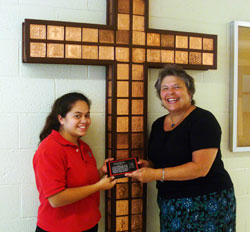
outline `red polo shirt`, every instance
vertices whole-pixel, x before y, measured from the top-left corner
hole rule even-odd
[[[44,230],[52,232],[78,232],[92,228],[97,224],[101,216],[99,209],[99,191],[77,202],[64,206],[55,208],[51,207],[47,198],[62,191],[66,188],[70,188],[84,186],[93,184],[99,181],[99,174],[96,165],[96,161],[89,146],[79,139],[80,148],[74,144],[64,139],[59,132],[53,130],[51,134],[41,142],[33,158],[33,165],[35,173],[36,183],[39,194],[40,205],[38,211],[38,220],[37,225]]]

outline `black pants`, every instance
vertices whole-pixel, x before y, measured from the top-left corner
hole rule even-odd
[[[84,232],[98,232],[98,223],[97,225],[90,229],[85,231],[81,231]],[[36,231],[34,232],[48,232],[44,230],[37,226]]]

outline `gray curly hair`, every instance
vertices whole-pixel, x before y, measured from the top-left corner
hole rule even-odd
[[[182,67],[175,65],[168,65],[164,67],[164,69],[159,72],[158,78],[155,84],[155,88],[157,92],[157,96],[161,99],[160,95],[161,91],[161,84],[163,80],[166,76],[175,76],[183,80],[192,99],[191,102],[192,105],[195,105],[195,101],[193,98],[193,96],[195,92],[195,86],[193,77],[192,77],[186,73],[186,72]]]

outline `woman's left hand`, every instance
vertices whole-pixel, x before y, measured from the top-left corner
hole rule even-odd
[[[126,175],[124,176],[136,178],[138,180],[143,183],[152,182],[150,181],[155,181],[156,179],[156,169],[145,167],[142,168],[137,170],[131,173],[124,174]]]

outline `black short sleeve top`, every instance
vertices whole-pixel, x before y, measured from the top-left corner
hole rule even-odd
[[[201,177],[193,180],[179,181],[167,181],[163,182],[157,181],[157,187],[160,194],[168,198],[189,197],[207,193],[214,192],[233,187],[231,179],[224,167],[221,157],[220,143],[221,139],[221,129],[219,124],[213,114],[206,110],[196,107],[177,127],[170,131],[164,131],[164,120],[166,115],[159,118],[153,123],[148,145],[148,156],[156,168],[171,167],[177,166],[192,161],[192,152],[202,149],[211,148],[219,148],[214,162],[209,172],[205,177]]]

